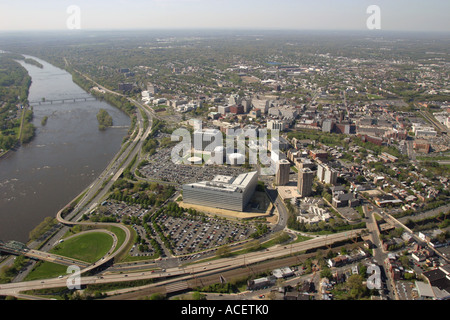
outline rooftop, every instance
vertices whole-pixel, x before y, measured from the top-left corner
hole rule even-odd
[[[241,174],[236,177],[221,175],[215,176],[213,180],[209,181],[205,181],[189,184],[184,185],[189,186],[193,188],[207,189],[212,190],[229,192],[233,193],[234,192],[243,192],[247,187],[254,177],[254,176],[258,174],[256,170],[253,172],[245,173]]]

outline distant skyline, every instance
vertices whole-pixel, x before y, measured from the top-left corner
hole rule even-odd
[[[66,11],[71,6],[77,6],[80,10],[79,20],[81,29],[90,30],[162,29],[256,29],[325,30],[367,30],[366,22],[370,15],[366,10],[371,5],[378,5],[381,10],[381,30],[392,31],[425,31],[450,32],[450,1],[440,0],[419,1],[415,0],[384,0],[378,1],[356,0],[319,0],[315,1],[295,0],[110,0],[41,0],[37,1],[27,0],[0,0],[0,31],[39,30],[68,30],[67,21],[72,15]]]

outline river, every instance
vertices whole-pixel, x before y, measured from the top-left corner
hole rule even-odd
[[[84,101],[38,105],[33,107],[34,115],[33,123],[36,128],[36,134],[33,140],[0,160],[0,240],[6,241],[13,240],[28,242],[29,232],[47,217],[55,217],[57,212],[93,182],[105,168],[119,150],[123,139],[126,135],[130,124],[130,118],[118,109],[100,101]],[[35,57],[30,57],[44,65],[42,69],[35,66],[20,62],[27,70],[32,79],[29,95],[29,101],[51,100],[67,98],[90,97],[87,93],[73,82],[69,73]],[[109,128],[104,131],[99,131],[96,115],[101,108],[106,110],[112,116],[114,125],[121,128]],[[44,127],[41,122],[46,115],[49,119]]]

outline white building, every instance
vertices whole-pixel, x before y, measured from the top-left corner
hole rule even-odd
[[[254,171],[254,172],[245,173],[237,176],[237,177],[218,175],[211,181],[206,181],[183,185],[183,203],[236,211],[243,211],[253,195],[255,191],[258,179],[258,172]]]
[[[216,147],[223,146],[223,137],[221,131],[214,129],[206,129],[204,130],[198,130],[194,132],[194,149],[198,151],[206,151],[210,152],[215,150]]]
[[[285,122],[281,120],[268,120],[267,123],[267,129],[270,130],[275,130],[284,131],[286,128],[286,122]]]
[[[333,168],[332,168],[325,164],[321,163],[322,164],[318,164],[317,171],[317,177],[320,182],[332,185],[337,185],[338,171]]]

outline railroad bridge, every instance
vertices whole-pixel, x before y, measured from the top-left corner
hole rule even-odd
[[[24,244],[20,242],[16,241],[10,241],[6,243],[4,241],[0,240],[0,252],[8,253],[9,254],[18,255],[23,254],[29,251],[28,247]]]
[[[76,102],[93,101],[97,100],[97,98],[92,96],[88,96],[90,97],[78,97],[74,98],[54,99],[51,100],[43,99],[39,101],[30,101],[29,104],[30,106],[43,105],[48,105],[70,103]]]

